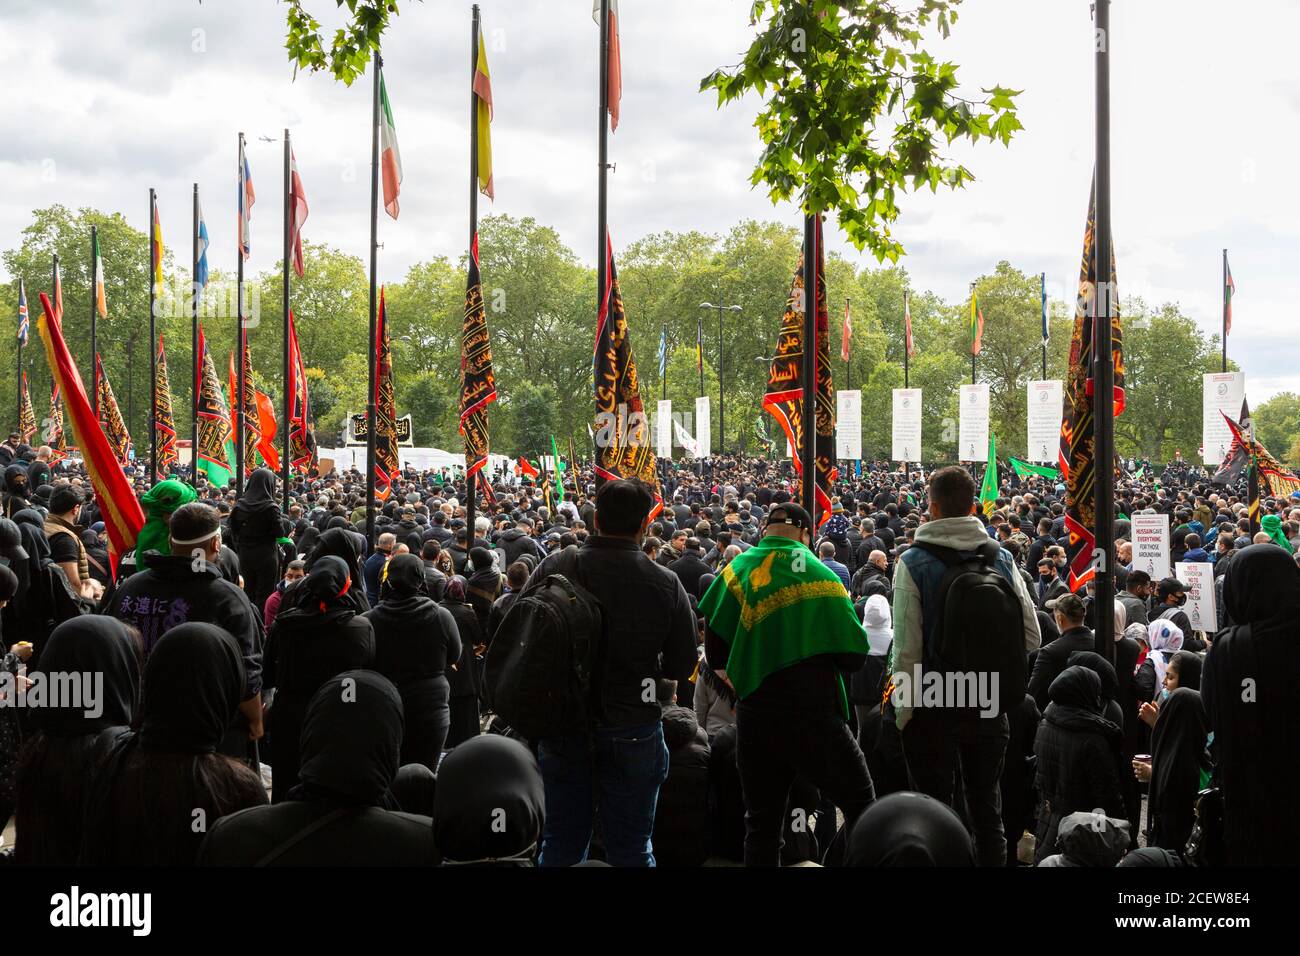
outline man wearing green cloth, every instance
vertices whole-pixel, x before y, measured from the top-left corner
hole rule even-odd
[[[197,500],[197,493],[190,485],[177,479],[170,478],[158,483],[139,498],[147,520],[138,535],[134,550],[123,558],[120,576],[125,577],[148,566],[148,557],[151,553],[165,556],[170,554],[169,521],[172,514],[181,506]]]
[[[869,654],[869,642],[841,580],[809,551],[814,526],[807,512],[795,504],[778,504],[768,513],[761,540],[727,564],[703,596],[698,607],[706,620],[706,662],[737,694],[737,759],[746,809],[745,865],[779,865],[790,788],[797,775],[806,778],[843,812],[847,829],[874,798],[873,785],[862,753],[848,723],[849,710],[844,675],[858,671]]]

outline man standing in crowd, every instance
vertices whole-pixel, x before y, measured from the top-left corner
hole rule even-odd
[[[732,560],[710,586],[699,607],[707,622],[705,657],[719,677],[733,689],[737,698],[737,758],[745,804],[745,862],[747,866],[778,865],[791,787],[797,775],[806,778],[843,812],[848,829],[875,797],[866,762],[850,727],[846,678],[863,665],[871,648],[841,580],[812,554],[813,526],[806,510],[794,504],[780,504],[770,510],[760,542]]]
[[[915,702],[895,708],[909,774],[916,789],[953,806],[955,775],[959,772],[971,820],[978,862],[986,866],[1004,866],[1007,851],[1002,821],[999,784],[1010,730],[1006,713],[991,718],[976,711],[914,706]],[[975,492],[970,472],[958,465],[936,470],[929,479],[929,520],[916,531],[916,545],[905,552],[895,571],[893,612],[894,634],[891,673],[912,675],[915,665],[934,662],[942,612],[937,600],[948,566],[922,545],[930,544],[965,554],[976,553],[989,542],[983,524],[974,516]],[[1008,552],[999,548],[995,570],[1010,583],[1021,606],[1025,653],[1038,649],[1041,640],[1035,607]]]
[[[609,863],[618,866],[651,866],[655,864],[651,839],[659,790],[668,772],[668,756],[655,689],[657,678],[688,682],[697,665],[695,617],[679,577],[649,560],[641,550],[654,501],[649,489],[638,480],[607,480],[596,495],[595,533],[582,548],[557,552],[542,560],[529,581],[536,584],[555,572],[571,577],[598,600],[604,610],[607,658],[599,690],[603,711],[594,729],[594,756],[586,734],[550,737],[537,741],[547,809],[539,861],[542,866],[571,866],[586,859],[595,815],[599,817]]]

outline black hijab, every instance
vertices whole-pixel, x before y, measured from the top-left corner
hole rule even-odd
[[[1118,693],[1118,678],[1114,667],[1100,655],[1091,651],[1077,651],[1070,654],[1067,663],[1067,667],[1082,666],[1094,672],[1100,680],[1100,695],[1103,700],[1115,700]]]
[[[73,737],[93,734],[110,727],[130,726],[139,699],[140,677],[140,652],[136,637],[125,624],[114,618],[96,615],[87,615],[65,621],[55,628],[41,652],[41,671],[45,674],[89,674],[102,681],[95,709],[100,713],[92,717],[86,713],[91,700],[83,700],[78,707],[45,706],[31,709],[30,718],[35,728],[53,737]]]
[[[1160,705],[1158,718],[1151,735],[1152,759],[1152,775],[1149,794],[1149,805],[1157,813],[1172,810],[1182,817],[1190,817],[1195,798],[1200,786],[1200,772],[1208,730],[1208,722],[1200,692],[1180,686]]]
[[[1074,707],[1097,714],[1101,713],[1102,682],[1098,674],[1087,666],[1075,665],[1066,668],[1054,679],[1049,687],[1049,699],[1051,703],[1069,707]]]
[[[1224,576],[1223,595],[1228,625],[1251,623],[1253,636],[1281,630],[1294,634],[1296,620],[1300,617],[1300,570],[1287,552],[1273,544],[1252,545],[1236,552]]]
[[[145,665],[139,745],[142,751],[189,754],[215,753],[244,696],[245,673],[242,655],[237,642],[226,630],[211,624],[191,622],[175,627],[164,634],[153,648]]]
[[[459,744],[443,760],[438,771],[433,814],[434,841],[445,864],[504,864],[529,865],[542,832],[545,815],[544,789],[539,764],[525,745],[500,735],[481,735]]]
[[[1201,656],[1193,651],[1181,650],[1174,654],[1170,660],[1170,666],[1177,662],[1178,676],[1178,689],[1186,688],[1197,692],[1200,688],[1203,663]]]
[[[235,510],[245,514],[256,514],[266,511],[279,511],[279,505],[275,498],[276,476],[269,468],[261,467],[253,471],[246,484],[245,489],[235,506]]]
[[[299,784],[288,792],[288,799],[352,807],[381,806],[392,808],[389,790],[398,770],[404,727],[403,709],[399,692],[388,679],[371,670],[351,670],[335,676],[319,688],[308,705],[301,731]]]
[[[387,564],[387,570],[381,584],[380,597],[381,604],[402,606],[418,603],[419,598],[429,599],[423,562],[419,557],[411,554],[402,554],[390,560]]]
[[[339,557],[346,564],[349,577],[355,585],[348,590],[347,598],[358,614],[370,609],[362,584],[363,580],[358,543],[352,532],[344,528],[331,528],[321,533],[318,541],[307,557],[306,570],[309,576],[317,562],[327,556]],[[286,590],[282,606],[289,607],[296,604],[305,590],[305,578]]]
[[[357,614],[357,608],[350,596],[354,589],[355,580],[350,574],[346,562],[341,558],[331,555],[325,555],[314,562],[306,578],[295,584],[293,591],[293,605],[276,617],[285,620],[309,619],[322,624],[345,623]]]
[[[904,791],[890,794],[874,802],[859,817],[850,833],[845,865],[859,867],[969,867],[975,864],[970,835],[954,812],[942,802],[920,793]]]

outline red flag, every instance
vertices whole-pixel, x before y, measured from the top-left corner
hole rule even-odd
[[[609,0],[609,44],[607,81],[608,95],[608,108],[610,116],[611,129],[616,131],[619,123],[621,92],[621,54],[618,21],[618,0]],[[594,0],[593,18],[600,26],[601,0]]]
[[[841,355],[842,361],[848,363],[850,356],[850,347],[852,331],[849,302],[846,300],[842,330],[842,336]]]
[[[522,475],[534,477],[539,477],[539,471],[525,457],[519,457],[519,465]]]
[[[915,354],[912,326],[912,321],[910,311],[910,296],[905,293],[904,305],[905,307],[905,344],[907,357],[910,357]]]
[[[64,340],[61,327],[48,296],[41,292],[40,298],[44,315],[38,322],[38,330],[44,344],[51,373],[64,398],[74,433],[82,452],[109,540],[109,558],[115,574],[118,555],[133,547],[144,522],[143,512],[97,421],[78,371]]]
[[[296,162],[296,157],[291,148],[289,205],[293,268],[298,277],[304,277],[304,267],[301,230],[308,216],[308,205]]]

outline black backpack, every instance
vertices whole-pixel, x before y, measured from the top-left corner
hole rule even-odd
[[[938,594],[939,617],[935,627],[934,659],[930,668],[945,673],[998,675],[996,706],[1000,715],[1021,704],[1027,689],[1027,656],[1024,647],[1024,624],[1021,606],[1012,583],[995,569],[1000,547],[990,540],[972,554],[920,541],[915,544],[943,562],[947,569],[941,581]],[[978,707],[963,708],[975,712]]]
[[[600,714],[600,688],[605,646],[605,613],[599,601],[576,581],[576,555],[572,573],[551,573],[529,587],[509,608],[489,648],[485,666],[485,679],[488,704],[518,734],[531,741],[548,736],[589,732]]]

